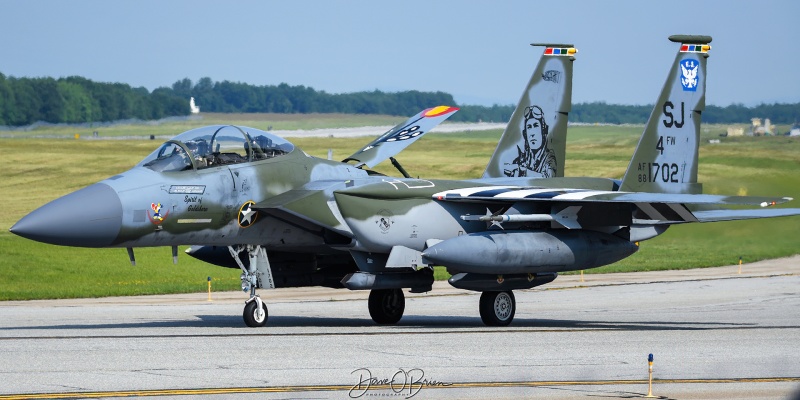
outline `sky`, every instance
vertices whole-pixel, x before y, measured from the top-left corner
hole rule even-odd
[[[631,0],[580,1],[570,0],[533,1],[417,0],[389,1],[237,1],[173,0],[103,1],[0,0],[0,73],[16,77],[63,77],[76,75],[103,82],[120,82],[150,90],[187,78],[196,83],[202,77],[261,85],[303,85],[331,93],[362,91],[442,91],[452,94],[458,104],[516,104],[543,50],[528,45],[534,42],[573,43],[578,50],[574,66],[573,103],[601,101],[612,104],[653,104],[679,47],[666,39],[671,34],[699,34],[713,36],[708,67],[707,104],[800,103],[800,0],[683,0],[661,1]]]

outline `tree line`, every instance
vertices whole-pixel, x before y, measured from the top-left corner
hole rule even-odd
[[[387,93],[379,90],[338,94],[332,94],[301,85],[293,86],[286,84],[258,86],[244,83],[227,81],[216,82],[206,77],[194,83],[188,78],[177,81],[170,87],[160,87],[151,92],[142,87],[135,88],[123,83],[100,83],[82,77],[52,78],[23,78],[7,77],[0,72],[0,125],[13,126],[24,126],[40,121],[54,123],[106,122],[129,119],[153,120],[173,116],[184,116],[190,114],[188,98],[193,97],[203,112],[240,113],[337,113],[411,116],[425,108],[437,105],[454,105],[462,109],[449,120],[467,122],[507,122],[514,109],[513,105],[480,106],[476,105],[458,105],[449,93],[409,91]],[[724,107],[707,105],[702,117],[705,123],[749,123],[751,117],[770,118],[773,124],[790,124],[800,121],[800,103],[790,104],[764,104],[753,107],[735,104]],[[622,105],[593,102],[574,104],[569,117],[570,122],[624,124],[640,124],[646,122],[653,105]]]
[[[22,126],[41,121],[53,123],[73,123],[111,121],[136,118],[144,120],[152,120],[172,116],[189,114],[188,101],[175,95],[171,89],[160,88],[150,92],[143,87],[133,88],[126,84],[118,83],[99,83],[80,77],[54,78],[21,78],[7,77],[0,72],[0,125]]]
[[[748,107],[741,104],[732,104],[725,107],[707,104],[702,114],[703,123],[728,124],[751,123],[751,118],[769,118],[773,124],[792,124],[800,122],[800,103],[788,104],[774,103],[776,104],[762,104],[752,107]],[[628,105],[608,104],[600,102],[574,104],[569,115],[569,122],[624,124],[641,124],[647,121],[654,105]]]

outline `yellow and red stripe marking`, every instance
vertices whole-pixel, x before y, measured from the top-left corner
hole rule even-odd
[[[434,117],[454,112],[459,110],[459,108],[448,106],[438,106],[432,108],[426,109],[423,113],[423,117]]]

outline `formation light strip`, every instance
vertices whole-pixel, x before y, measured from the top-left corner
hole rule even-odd
[[[711,49],[711,45],[701,45],[683,44],[681,47],[680,52],[701,53],[706,53]]]
[[[564,48],[546,47],[544,53],[546,55],[550,55],[569,56],[573,55],[577,53],[577,49],[575,48]]]

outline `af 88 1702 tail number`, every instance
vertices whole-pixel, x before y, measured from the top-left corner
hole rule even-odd
[[[678,178],[679,166],[675,163],[643,163],[638,163],[638,182],[652,182],[679,183]]]

